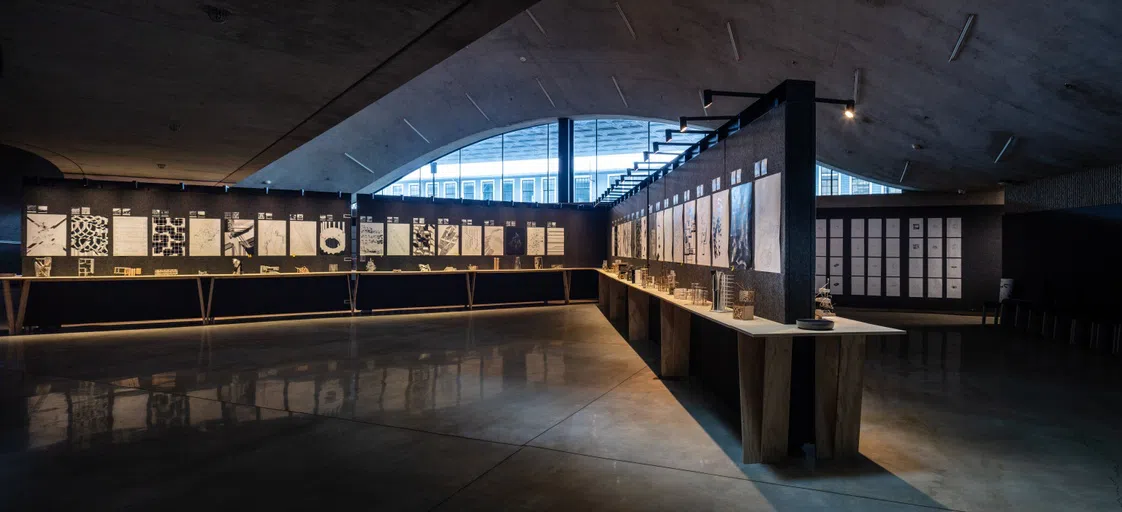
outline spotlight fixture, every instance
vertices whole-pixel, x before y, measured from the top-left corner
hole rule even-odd
[[[854,106],[850,105],[846,105],[844,109],[844,116],[848,119],[852,119],[855,117],[855,113]]]
[[[736,97],[761,98],[766,94],[743,92],[712,90],[706,89],[702,91],[704,109],[708,108],[712,105],[714,96]]]
[[[680,118],[680,126],[679,133],[686,133],[688,130],[688,121],[721,120],[727,121],[730,120],[738,119],[738,116],[684,116]]]

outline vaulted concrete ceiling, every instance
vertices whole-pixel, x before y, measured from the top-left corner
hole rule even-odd
[[[386,0],[319,0],[276,2],[245,0],[115,0],[77,0],[55,1],[7,0],[0,21],[0,143],[27,149],[52,161],[71,176],[183,180],[208,183],[235,183],[308,141],[417,76],[533,4],[533,0],[429,0],[414,2]]]
[[[987,189],[1004,180],[1018,180],[1122,161],[1116,135],[1122,127],[1122,33],[1114,26],[1122,16],[1122,3],[1112,0],[1069,2],[1038,0],[971,2],[964,0],[757,0],[753,1],[603,0],[543,0],[532,8],[243,182],[258,186],[267,179],[277,187],[335,190],[372,190],[450,150],[508,129],[559,116],[604,115],[673,119],[704,114],[698,92],[704,88],[765,92],[785,79],[815,80],[820,97],[851,98],[856,70],[860,70],[857,119],[844,120],[837,106],[818,106],[818,156],[824,162],[884,183],[919,189]],[[732,114],[745,107],[745,101],[719,97],[709,115]],[[970,13],[977,16],[957,60],[947,60]],[[1012,134],[1018,138],[1000,163],[993,162]],[[906,161],[911,163],[903,183],[899,182]],[[362,162],[370,171],[347,159],[345,153]]]

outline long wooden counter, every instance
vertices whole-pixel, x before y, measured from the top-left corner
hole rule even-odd
[[[696,316],[737,333],[737,342],[742,438],[742,458],[745,463],[780,462],[792,451],[790,432],[812,432],[817,458],[849,458],[858,455],[863,371],[866,335],[903,335],[904,331],[836,317],[834,331],[811,331],[757,317],[753,320],[735,320],[730,312],[714,312],[707,306],[695,306],[664,293],[623,280],[607,271],[600,270],[600,307],[612,321],[626,322],[630,340],[642,339],[651,331],[651,311],[658,311],[661,349],[661,377],[684,377],[690,374],[690,344],[706,340],[691,340],[691,323]],[[792,425],[803,416],[792,414],[792,365],[795,340],[810,340],[814,345],[813,372],[801,372],[812,376],[813,382],[799,383],[813,387],[813,413],[813,425]],[[649,307],[651,299],[661,301],[658,308]]]

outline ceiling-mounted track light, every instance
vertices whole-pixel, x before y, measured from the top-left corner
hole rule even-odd
[[[665,141],[668,143],[672,141],[675,133],[693,134],[710,135],[717,132],[710,130],[692,130],[678,131],[671,129],[666,129],[665,132]]]
[[[766,94],[758,93],[728,91],[714,90],[706,89],[702,91],[703,103],[704,108],[708,108],[712,105],[714,96],[736,97],[761,98]]]
[[[994,161],[995,164],[1000,163],[1006,154],[1015,144],[1017,139],[1015,135],[1011,135],[997,156]]]
[[[720,120],[725,121],[737,119],[737,116],[685,116],[680,118],[680,126],[679,133],[686,133],[688,130],[688,122],[693,121]]]

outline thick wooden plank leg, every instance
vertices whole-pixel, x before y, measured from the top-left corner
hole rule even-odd
[[[610,297],[609,284],[609,279],[602,274],[598,274],[599,277],[598,282],[598,307],[605,316],[609,316],[609,301]]]
[[[660,301],[660,330],[661,370],[660,374],[661,378],[684,377],[689,376],[690,329],[691,313],[667,301]]]
[[[791,391],[791,373],[793,342],[792,337],[772,337],[766,339],[764,366],[763,422],[761,432],[761,452],[765,463],[779,462],[787,457],[788,449]]]
[[[742,446],[743,463],[773,463],[783,461],[787,456],[790,401],[791,365],[793,341],[790,337],[754,338],[738,333],[738,348],[741,406]]]
[[[26,281],[26,280],[21,283],[21,289],[20,298],[18,306],[18,310],[14,326],[13,334],[17,334],[22,333],[31,285],[31,281]]]
[[[837,415],[835,431],[834,457],[839,459],[856,457],[859,452],[860,424],[862,400],[864,353],[867,338],[861,334],[856,336],[842,336],[839,345],[837,398]]]
[[[614,322],[621,322],[626,321],[627,295],[627,286],[621,283],[609,283],[610,290],[609,307],[609,319]]]
[[[2,280],[2,289],[7,325],[9,335],[15,335],[15,318],[12,295],[11,294],[11,282],[8,280]]]
[[[628,288],[628,339],[631,341],[645,341],[649,340],[650,304],[650,295],[641,291]]]
[[[815,432],[816,456],[821,459],[829,459],[833,457],[837,416],[838,370],[839,338],[834,337],[815,338]]]
[[[764,354],[765,342],[763,338],[756,339],[738,332],[738,349],[741,419],[742,453],[742,461],[747,464],[763,462],[763,455],[761,450],[763,401]]]
[[[567,270],[562,271],[562,275],[564,291],[564,300],[566,305],[570,304],[571,300],[571,280],[572,276],[571,271]]]

